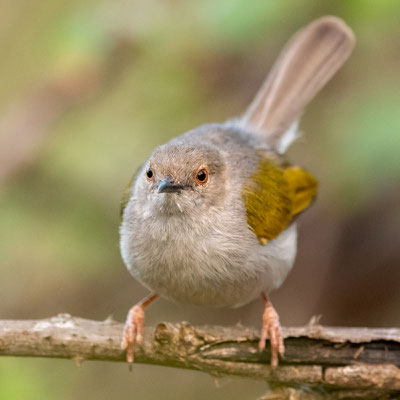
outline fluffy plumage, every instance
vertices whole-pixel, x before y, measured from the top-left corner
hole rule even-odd
[[[265,246],[260,245],[256,235],[248,227],[242,188],[254,173],[263,157],[265,141],[228,124],[214,124],[204,126],[187,133],[156,149],[135,179],[132,186],[131,198],[124,210],[121,228],[121,249],[124,260],[132,274],[147,287],[171,299],[183,302],[220,306],[237,306],[251,301],[264,290],[270,290],[280,285],[293,264],[296,248],[296,234],[294,225],[283,235]],[[176,182],[187,187],[179,193],[158,193],[157,186],[166,175],[172,176]],[[201,166],[206,166],[210,171],[208,184],[202,186],[196,184],[193,178],[195,171]],[[149,183],[144,172],[149,165],[153,170],[154,180]]]
[[[302,30],[289,42],[257,96],[242,118],[222,124],[206,125],[177,137],[155,150],[133,178],[123,199],[120,247],[123,259],[132,275],[149,289],[176,301],[217,306],[240,306],[280,286],[293,264],[296,252],[296,229],[293,219],[310,204],[316,193],[316,180],[301,168],[287,166],[280,155],[296,136],[297,121],[306,105],[336,71],[350,54],[354,40],[352,33],[340,19],[325,16]],[[208,181],[203,184],[196,182],[195,175],[200,167],[208,170]],[[180,189],[168,193],[158,190],[166,178]],[[145,172],[149,167],[154,175],[146,180]]]

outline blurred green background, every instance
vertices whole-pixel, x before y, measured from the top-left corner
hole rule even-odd
[[[299,1],[253,0],[186,1],[180,0],[56,0],[0,0],[0,28],[0,268],[0,319],[44,318],[62,312],[93,319],[104,319],[109,315],[122,322],[129,307],[147,292],[129,276],[120,258],[118,246],[119,198],[132,173],[157,145],[203,122],[221,121],[244,112],[285,42],[297,29],[323,14],[339,15],[354,29],[358,41],[354,54],[308,109],[300,125],[304,135],[289,152],[289,158],[313,172],[320,182],[319,200],[299,221],[299,247],[297,263],[283,287],[271,296],[285,326],[305,324],[313,314],[323,314],[322,323],[341,325],[400,326],[400,73],[400,2],[396,0]],[[0,358],[0,399],[108,399],[117,397],[139,399],[255,399],[268,390],[267,383],[225,378],[217,385],[212,377],[196,372],[136,364],[131,374],[125,364],[86,362],[78,369],[72,361]],[[146,323],[187,320],[193,323],[232,324],[238,322],[259,327],[262,309],[261,301],[236,310],[218,310],[173,304],[161,299],[148,309]]]

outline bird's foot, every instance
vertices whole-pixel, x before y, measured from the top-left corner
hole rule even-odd
[[[262,319],[263,323],[259,343],[259,350],[262,351],[265,349],[266,343],[265,343],[267,338],[271,339],[270,340],[271,352],[271,366],[274,367],[278,366],[278,353],[283,359],[285,350],[284,345],[283,336],[282,338],[281,328],[278,315],[272,304],[267,297],[263,295],[263,298],[265,302],[265,308]]]
[[[123,338],[121,344],[121,349],[128,351],[126,357],[128,363],[132,364],[134,360],[134,353],[135,343],[141,344],[143,337],[144,311],[144,307],[141,305],[135,305],[129,310],[125,324],[123,334]]]
[[[125,324],[123,332],[123,336],[121,344],[121,349],[127,352],[126,358],[128,363],[132,364],[134,360],[134,355],[135,343],[140,344],[143,339],[144,309],[148,305],[155,300],[159,296],[156,294],[150,294],[129,310]]]

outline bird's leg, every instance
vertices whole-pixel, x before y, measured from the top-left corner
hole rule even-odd
[[[278,364],[278,353],[283,358],[285,349],[279,321],[279,317],[277,313],[272,304],[266,295],[263,293],[261,294],[265,304],[265,308],[262,319],[263,323],[259,343],[259,350],[262,351],[264,350],[266,345],[265,343],[268,336],[270,340],[271,352],[271,366],[275,368]]]
[[[135,342],[139,344],[143,341],[144,308],[155,300],[158,296],[158,294],[150,294],[144,298],[130,309],[128,313],[124,328],[123,334],[123,338],[121,344],[121,349],[127,350],[127,354],[126,358],[128,363],[132,364],[134,360],[134,350]]]

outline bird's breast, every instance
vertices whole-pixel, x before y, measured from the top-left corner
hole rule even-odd
[[[255,266],[248,263],[249,257],[257,243],[251,231],[237,226],[231,227],[232,217],[224,223],[220,223],[218,218],[205,218],[200,221],[174,216],[164,218],[150,219],[141,222],[137,220],[137,225],[129,228],[122,223],[121,230],[121,250],[124,260],[133,276],[146,286],[160,294],[180,302],[218,306],[231,306],[252,300],[255,291],[260,285],[260,279],[259,272]]]
[[[247,303],[257,297],[263,291],[268,291],[280,285],[293,264],[296,245],[295,229],[290,229],[279,237],[265,245],[261,245],[247,224],[245,210],[227,206],[197,218],[181,214],[155,217],[151,214],[141,213],[123,220],[120,231],[121,235],[121,252],[128,269],[135,278],[148,288],[166,297],[179,302],[215,306],[235,306]]]

